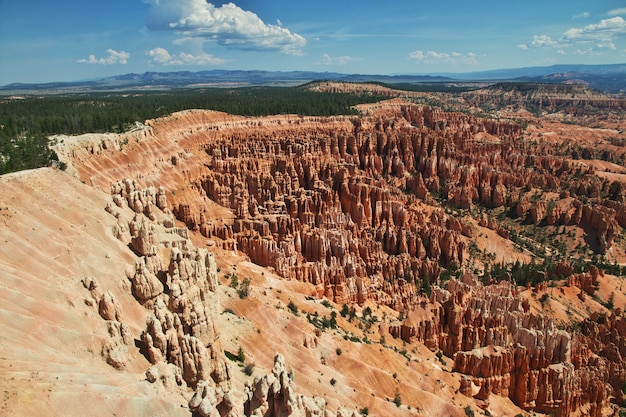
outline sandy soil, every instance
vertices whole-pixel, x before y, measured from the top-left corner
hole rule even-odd
[[[137,351],[124,371],[115,371],[101,357],[102,344],[107,334],[105,321],[99,317],[96,307],[84,303],[91,296],[80,281],[85,277],[95,278],[103,290],[111,290],[123,306],[123,316],[136,338],[145,322],[146,312],[131,299],[125,272],[135,261],[128,249],[111,235],[112,217],[103,210],[106,203],[105,195],[81,183],[66,173],[51,168],[0,176],[0,242],[0,378],[0,415],[13,416],[52,415],[60,416],[163,415],[188,415],[184,397],[158,391],[146,381],[144,373],[148,363]]]

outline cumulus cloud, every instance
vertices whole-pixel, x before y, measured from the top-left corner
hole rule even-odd
[[[532,42],[526,45],[527,44],[520,45],[520,48],[525,49],[533,48],[550,47],[554,47],[558,45],[558,42],[553,40],[550,36],[546,35],[535,35]]]
[[[237,49],[252,50],[276,50],[288,54],[299,55],[307,42],[305,38],[282,27],[281,22],[277,25],[264,23],[255,13],[244,10],[232,3],[228,3],[218,7],[204,0],[143,0],[150,5],[147,20],[147,25],[150,30],[160,30],[173,31],[187,37],[200,37],[214,41],[221,45]]]
[[[608,19],[601,20],[600,23],[588,25],[582,28],[572,28],[565,32],[562,39],[563,42],[578,43],[589,43],[601,48],[615,49],[615,41],[617,37],[626,35],[626,20],[620,16],[616,16]]]
[[[147,55],[151,58],[149,63],[163,65],[217,65],[222,64],[226,61],[224,60],[205,53],[196,55],[185,53],[171,54],[165,48],[157,47],[147,52]]]
[[[315,61],[316,64],[321,65],[335,65],[344,66],[351,62],[361,60],[358,58],[347,56],[338,56],[334,57],[328,54],[323,54],[319,60]]]
[[[97,58],[92,54],[86,59],[81,59],[76,62],[81,63],[103,65],[127,64],[128,60],[130,57],[130,53],[123,51],[116,51],[112,49],[107,49],[108,56],[101,58]]]
[[[443,63],[452,64],[452,65],[460,63],[470,65],[478,65],[477,55],[471,52],[466,54],[464,54],[454,51],[450,53],[431,51],[424,52],[421,50],[417,50],[409,53],[409,58],[421,63],[430,64]]]
[[[576,48],[577,51],[586,50],[596,51],[601,49],[612,50],[616,49],[615,42],[620,38],[626,36],[626,20],[620,16],[617,16],[606,19],[602,19],[599,23],[592,24],[582,27],[572,28],[564,32],[558,40],[554,40],[548,35],[535,35],[532,42],[518,46],[523,49],[551,47],[562,49],[565,48]],[[626,9],[615,9],[625,11]]]

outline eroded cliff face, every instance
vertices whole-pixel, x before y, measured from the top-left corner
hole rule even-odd
[[[433,351],[440,350],[447,356],[454,358],[454,370],[463,374],[460,390],[467,395],[488,402],[490,394],[506,396],[525,409],[561,416],[580,415],[601,416],[610,408],[610,397],[616,397],[619,403],[622,397],[621,389],[626,371],[623,359],[625,337],[621,312],[609,316],[596,315],[582,323],[580,333],[571,333],[557,328],[552,319],[546,315],[530,313],[528,300],[524,300],[513,286],[506,282],[484,286],[468,272],[461,280],[452,279],[445,290],[436,287],[428,300],[424,299],[420,308],[410,313],[403,323],[389,327],[390,334],[408,342],[423,343]]]
[[[106,211],[117,219],[112,234],[131,248],[137,256],[134,269],[127,274],[130,292],[137,302],[148,312],[145,327],[137,338],[140,349],[152,365],[145,372],[147,381],[162,387],[166,392],[196,390],[189,402],[189,410],[202,417],[251,415],[259,407],[265,416],[297,415],[335,415],[326,409],[324,399],[307,397],[297,394],[295,384],[288,378],[284,358],[277,356],[273,374],[251,384],[244,393],[233,387],[230,367],[220,340],[220,330],[217,326],[218,316],[222,310],[218,296],[218,272],[214,254],[205,248],[196,248],[189,239],[189,229],[175,227],[175,219],[169,208],[164,188],[141,188],[138,181],[126,178],[111,185],[112,203],[107,204]],[[129,328],[124,322],[119,304],[110,292],[99,292],[96,280],[88,278],[82,282],[90,293],[101,317],[107,321],[111,338],[105,344],[101,353],[109,365],[123,370],[133,344],[133,337]],[[340,415],[360,415],[345,410]],[[274,388],[278,377],[277,393],[266,387]]]
[[[608,96],[581,84],[556,84],[510,83],[502,83],[465,94],[467,100],[479,106],[487,104],[500,108],[508,106],[521,108],[525,107],[534,111],[550,113],[562,112],[576,116],[586,117],[592,112],[600,110],[618,112],[626,110],[626,101],[619,97]]]
[[[624,382],[622,317],[593,320],[576,337],[557,328],[550,318],[532,313],[513,287],[505,283],[484,287],[468,276],[462,281],[451,280],[446,291],[435,288],[429,300],[419,295],[439,276],[440,268],[468,264],[470,239],[475,232],[466,219],[447,214],[437,203],[440,198],[464,210],[479,205],[493,208],[504,207],[534,223],[580,225],[595,231],[600,251],[609,251],[622,227],[623,204],[618,198],[598,205],[604,185],[590,180],[585,171],[572,181],[572,161],[525,142],[520,125],[394,101],[393,106],[383,107],[363,117],[310,118],[285,116],[254,119],[200,111],[184,112],[149,123],[149,128],[113,138],[94,136],[66,142],[60,150],[80,178],[105,190],[111,187],[117,207],[131,207],[138,217],[120,222],[114,233],[141,257],[129,278],[134,297],[153,313],[142,336],[151,362],[175,364],[174,379],[199,388],[194,407],[202,403],[229,410],[228,370],[221,361],[204,362],[205,358],[221,356],[211,319],[213,284],[210,253],[193,247],[185,235],[187,228],[200,233],[212,246],[244,252],[254,263],[271,268],[281,277],[313,284],[318,297],[324,296],[339,304],[362,304],[368,301],[409,313],[403,325],[389,327],[392,335],[411,343],[416,342],[455,358],[455,370],[466,376],[460,390],[485,401],[491,393],[508,397],[523,408],[562,415],[601,415]],[[271,385],[274,398],[292,398],[288,379],[279,360],[272,380],[256,384],[265,393]],[[479,221],[506,239],[509,232],[483,218]],[[559,196],[557,203],[534,197],[533,189]],[[160,219],[170,238],[163,240],[152,224]],[[136,175],[135,180],[154,188],[138,188],[131,179],[120,182],[120,175]],[[255,405],[255,394],[249,394],[247,406],[267,411],[269,404]],[[114,317],[115,305],[107,301],[103,310],[106,317]],[[600,345],[591,344],[591,334],[604,335]]]

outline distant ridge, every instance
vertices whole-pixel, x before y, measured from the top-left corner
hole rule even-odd
[[[105,91],[131,89],[156,88],[212,87],[249,86],[292,86],[318,80],[331,80],[353,82],[418,83],[450,82],[454,80],[441,76],[419,75],[382,75],[348,74],[329,72],[291,71],[287,72],[277,71],[237,70],[210,70],[195,72],[186,71],[172,72],[148,72],[141,74],[132,73],[114,76],[91,81],[42,83],[34,84],[15,83],[0,87],[0,91],[11,92],[29,92],[33,91],[54,93],[92,91]]]
[[[297,71],[227,70],[210,70],[194,72],[190,71],[131,73],[87,81],[40,83],[33,84],[15,83],[0,87],[0,93],[60,93],[146,89],[160,89],[196,87],[269,86],[292,86],[318,80],[329,80],[349,82],[378,82],[390,84],[420,84],[489,82],[508,81],[556,83],[579,83],[609,93],[626,93],[626,63],[612,65],[558,65],[546,67],[534,67],[463,73],[449,73],[434,75],[423,75],[411,74],[403,75],[347,74],[332,72]]]
[[[534,67],[527,67],[474,72],[458,73],[441,73],[440,75],[455,79],[464,80],[491,80],[504,79],[509,80],[526,77],[530,78],[548,76],[548,75],[571,72],[601,75],[605,75],[626,74],[626,63],[622,64],[592,65],[575,64]]]

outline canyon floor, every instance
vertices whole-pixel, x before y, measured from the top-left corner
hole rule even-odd
[[[10,416],[217,415],[432,416],[619,415],[626,375],[626,282],[618,267],[626,265],[626,169],[622,110],[608,110],[596,119],[570,111],[578,105],[554,94],[542,115],[508,104],[500,90],[498,118],[441,109],[436,104],[447,100],[451,107],[489,102],[494,91],[464,99],[418,94],[361,107],[361,115],[323,118],[290,115],[250,118],[194,109],[148,122],[131,133],[55,137],[56,151],[68,169],[45,168],[0,176],[0,395],[0,414]],[[529,264],[540,265],[522,286],[514,274]],[[620,104],[595,95],[591,104],[604,111]]]

